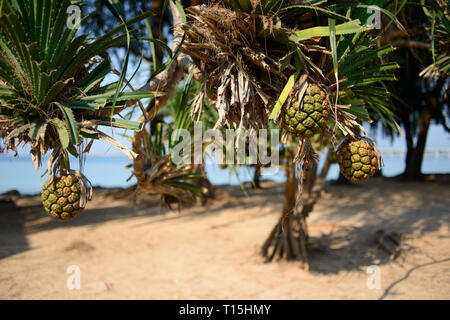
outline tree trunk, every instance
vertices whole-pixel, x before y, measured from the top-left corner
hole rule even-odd
[[[428,95],[428,106],[420,115],[418,135],[416,145],[413,147],[412,137],[409,130],[406,131],[409,135],[406,136],[408,149],[406,159],[406,167],[404,177],[410,180],[422,179],[421,168],[423,161],[426,146],[426,142],[432,117],[439,108],[439,98],[445,81],[440,77],[435,87]]]
[[[295,209],[298,189],[297,186],[297,181],[295,173],[294,154],[290,151],[286,160],[286,179],[285,200],[282,215],[264,243],[262,247],[262,255],[266,258],[266,262],[271,262],[275,257],[279,260],[284,258],[288,260],[297,260],[302,262],[304,269],[309,270],[307,254],[307,248],[309,241],[309,234],[306,220],[309,214],[313,209],[324,187],[329,168],[331,164],[328,157],[319,176],[317,176],[317,163],[313,164],[310,168],[305,169],[302,192],[302,204]]]
[[[198,199],[201,202],[202,206],[206,204],[208,199],[215,199],[216,187],[212,185],[207,176],[205,168],[205,164],[204,161],[200,164],[194,164],[192,167],[192,172],[195,173],[200,173],[203,175],[204,179],[194,179],[186,181],[194,185],[197,185],[207,190],[203,195],[202,197]]]
[[[163,1],[159,0],[152,0],[150,5],[153,15],[150,20],[152,35],[154,38],[165,42],[164,35],[162,31],[161,25],[162,19],[165,19],[161,15],[162,13]],[[157,65],[152,68],[156,68],[161,65],[163,60],[164,54],[163,48],[158,45],[154,46],[156,56],[155,58]]]
[[[261,185],[260,181],[261,175],[261,167],[258,163],[255,167],[255,171],[253,177],[253,185],[252,183],[253,188],[257,189],[261,189]]]
[[[421,115],[419,125],[419,129],[417,142],[415,147],[410,151],[412,151],[407,163],[406,172],[406,178],[410,180],[414,180],[422,178],[421,168],[423,160],[428,132],[430,124],[431,118],[431,114],[427,108]]]
[[[406,167],[405,165],[405,170],[402,176],[406,176],[408,171],[408,167],[414,153],[414,142],[412,132],[410,116],[410,110],[409,108],[403,112],[402,117],[402,121],[404,125],[407,150],[405,161]]]

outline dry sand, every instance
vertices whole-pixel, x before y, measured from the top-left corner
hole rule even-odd
[[[166,212],[162,214],[159,206],[133,208],[128,200],[114,200],[109,192],[99,192],[86,211],[73,221],[65,222],[54,221],[41,210],[38,197],[17,199],[14,204],[0,204],[0,299],[381,299],[450,299],[450,184],[442,182],[408,183],[374,179],[370,182],[356,186],[327,186],[327,190],[309,218],[310,233],[323,249],[310,252],[310,272],[303,271],[298,262],[283,262],[264,263],[259,254],[260,247],[277,220],[282,207],[284,185],[265,181],[263,190],[252,191],[247,199],[237,187],[224,187],[217,203],[185,209],[180,213]],[[399,257],[394,260],[374,246],[375,232],[380,229],[401,233],[404,239]],[[68,290],[66,284],[68,277],[67,268],[72,265],[79,266],[81,273],[81,290]],[[369,276],[366,267],[370,265],[379,265],[381,278],[381,289],[368,289],[366,283]]]

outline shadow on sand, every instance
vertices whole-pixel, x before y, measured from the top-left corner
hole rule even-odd
[[[331,187],[329,192],[334,198],[349,197],[344,208],[338,205],[325,215],[320,216],[323,220],[342,221],[350,220],[359,215],[362,217],[358,227],[348,225],[313,238],[313,242],[319,245],[319,249],[312,249],[309,253],[310,272],[321,274],[336,274],[343,271],[352,271],[357,270],[365,273],[369,265],[383,265],[393,261],[402,266],[402,257],[407,251],[420,249],[409,246],[407,240],[413,237],[419,237],[427,233],[439,230],[444,225],[450,226],[450,204],[449,199],[450,189],[448,184],[436,182],[424,182],[425,186],[418,187],[418,183],[412,183],[380,180],[384,183],[368,184],[364,186],[349,186]],[[376,244],[376,234],[379,229],[388,232],[394,232],[402,237],[402,244],[399,248],[399,258],[395,258],[387,252],[379,248]],[[388,285],[379,298],[384,299],[397,284],[407,279],[412,272],[431,265],[450,261],[450,256],[439,260],[420,250],[423,255],[427,256],[428,261],[406,270],[405,275]],[[397,189],[409,196],[410,200],[399,205]],[[423,196],[423,191],[435,194],[433,198]],[[444,237],[450,240],[450,235],[440,235]],[[382,197],[373,195],[377,193],[381,193]]]
[[[388,253],[375,248],[376,231],[382,229],[388,232],[392,231],[407,237],[418,236],[440,229],[444,225],[450,225],[450,189],[448,185],[439,182],[410,183],[391,181],[378,178],[372,183],[355,186],[341,186],[327,185],[327,194],[336,200],[336,205],[320,216],[320,221],[335,222],[341,227],[312,238],[313,242],[319,244],[319,249],[310,249],[308,254],[310,265],[310,272],[321,274],[336,274],[342,271],[358,270],[366,273],[366,267],[374,264],[383,265],[393,260]],[[221,187],[229,198],[218,199],[219,204],[193,207],[186,212],[178,215],[164,215],[169,210],[159,207],[157,199],[151,199],[135,208],[131,203],[123,200],[116,205],[105,208],[88,209],[76,219],[64,222],[51,219],[42,208],[39,202],[18,208],[11,204],[0,204],[0,224],[2,239],[0,250],[0,259],[29,249],[23,226],[24,222],[30,223],[26,232],[30,233],[57,228],[68,228],[88,225],[94,228],[98,225],[108,221],[126,219],[145,216],[159,216],[151,221],[138,222],[138,226],[166,221],[181,222],[186,219],[200,219],[208,215],[219,214],[223,209],[235,208],[241,210],[253,208],[272,208],[269,213],[253,214],[245,213],[238,219],[227,222],[226,226],[252,219],[265,215],[278,215],[282,208],[284,185],[271,183],[269,188],[258,190],[248,190],[250,196],[246,197],[238,187]],[[447,262],[450,258],[437,261],[430,257],[432,261],[408,270],[405,275],[405,279],[416,269],[435,263]],[[410,197],[408,203],[400,203],[396,190],[401,190],[401,198]],[[397,282],[393,282],[380,298],[384,298]],[[433,193],[432,197],[423,197],[423,192]],[[111,198],[104,197],[103,201],[115,201]],[[352,222],[358,221],[356,228]],[[261,238],[261,244],[266,240]],[[410,250],[405,246],[404,251]]]
[[[24,222],[19,209],[14,202],[9,200],[7,201],[0,201],[0,259],[1,259],[26,251],[30,249],[25,233],[24,226]]]

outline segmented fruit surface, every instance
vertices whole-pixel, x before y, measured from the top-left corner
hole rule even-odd
[[[377,153],[367,142],[360,140],[358,141],[353,141],[345,144],[340,147],[337,153],[338,155],[338,162],[342,173],[347,179],[357,183],[365,180],[374,175],[378,167]]]
[[[326,97],[326,93],[317,86],[310,83],[303,97],[303,104],[300,104],[300,109],[297,98],[292,99],[291,104],[284,104],[282,118],[283,124],[283,128],[290,133],[300,137],[310,138],[315,134],[320,133],[326,126],[329,113],[328,108],[328,101]]]
[[[83,210],[80,206],[81,189],[79,179],[74,175],[62,175],[62,176],[51,179],[44,183],[41,195],[44,208],[52,217],[63,220],[67,220],[75,217]]]

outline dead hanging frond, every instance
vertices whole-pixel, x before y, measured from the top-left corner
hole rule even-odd
[[[435,63],[431,64],[424,69],[419,73],[419,77],[423,78],[429,82],[431,82],[435,79],[442,76],[442,77],[446,77],[447,75],[441,69],[441,65],[439,64],[443,64],[445,63],[449,64],[450,58],[449,56],[443,56]]]
[[[375,141],[367,136],[363,136],[361,139],[368,143],[376,152],[377,154],[377,169],[379,170],[384,166],[384,162],[381,151]]]
[[[79,202],[80,209],[84,209],[85,208],[88,201],[92,200],[93,192],[93,188],[92,184],[86,176],[79,170],[68,170],[69,173],[76,176],[80,185],[80,190],[81,194],[80,199],[80,204]]]
[[[12,123],[10,119],[0,116],[0,137],[3,141],[3,148],[5,152],[12,151],[17,155],[17,150],[19,146],[29,144],[30,146],[30,154],[36,170],[41,166],[42,158],[47,152],[49,150],[57,148],[60,144],[55,128],[42,121],[34,123],[26,124],[21,126],[17,126]]]
[[[295,197],[295,204],[291,210],[286,210],[283,214],[281,221],[283,226],[285,222],[287,222],[290,216],[296,211],[300,208],[303,202],[303,189],[304,183],[311,183],[311,181],[304,181],[310,179],[309,175],[304,173],[312,172],[315,166],[317,166],[319,160],[318,155],[315,151],[309,139],[301,139],[298,147],[296,155],[292,158],[288,158],[287,161],[291,161],[295,164],[296,172],[297,183]]]
[[[269,53],[257,40],[256,21],[253,15],[228,9],[216,4],[211,6],[197,6],[191,7],[187,10],[190,23],[183,26],[186,36],[181,50],[192,58],[195,64],[202,74],[203,82],[202,90],[194,100],[193,112],[197,113],[202,110],[201,105],[208,89],[219,115],[217,126],[225,125],[242,128],[260,128],[266,126],[268,109],[269,104],[276,98],[283,87],[287,77],[280,69],[280,65],[274,55]]]
[[[350,109],[351,105],[336,105],[336,115],[335,113],[336,118],[334,119],[335,125],[338,129],[340,129],[344,136],[349,136],[355,138],[359,135],[359,131],[365,134],[365,130],[363,126],[357,121],[357,117],[349,112],[345,110]]]
[[[197,184],[191,183],[191,181],[204,179],[203,175],[199,173],[194,173],[190,165],[180,164],[176,164],[172,161],[170,153],[162,155],[158,154],[152,144],[151,138],[147,130],[143,130],[136,132],[132,142],[133,152],[137,155],[133,162],[133,174],[137,179],[137,187],[134,194],[134,202],[136,203],[138,195],[143,194],[160,195],[162,201],[166,203],[169,207],[171,203],[193,202],[198,197],[207,194],[208,190]]]
[[[300,142],[299,146],[298,151],[294,159],[294,162],[303,166],[309,167],[312,163],[314,163],[318,162],[318,155],[314,149],[309,139],[302,139]]]
[[[207,190],[203,187],[189,183],[188,180],[201,179],[205,177],[192,173],[191,166],[175,165],[171,159],[170,154],[167,154],[161,157],[156,156],[152,158],[152,163],[145,167],[144,172],[145,180],[139,180],[136,192],[136,196],[141,193],[150,194],[156,194],[161,195],[161,199],[169,205],[174,201],[179,203],[184,202],[193,202],[197,196],[207,193]]]
[[[96,129],[92,128],[92,130],[96,132],[98,135],[99,139],[103,140],[116,147],[119,149],[131,160],[135,159],[137,156],[137,154],[131,150],[126,147],[122,144],[113,138],[106,134]]]
[[[296,162],[297,168],[298,190],[296,205],[297,208],[301,202],[302,193],[304,178],[303,180],[304,175],[303,174],[305,170],[308,170],[318,163],[319,157],[312,145],[310,139],[301,139],[299,146],[298,151],[294,159],[295,164]]]

